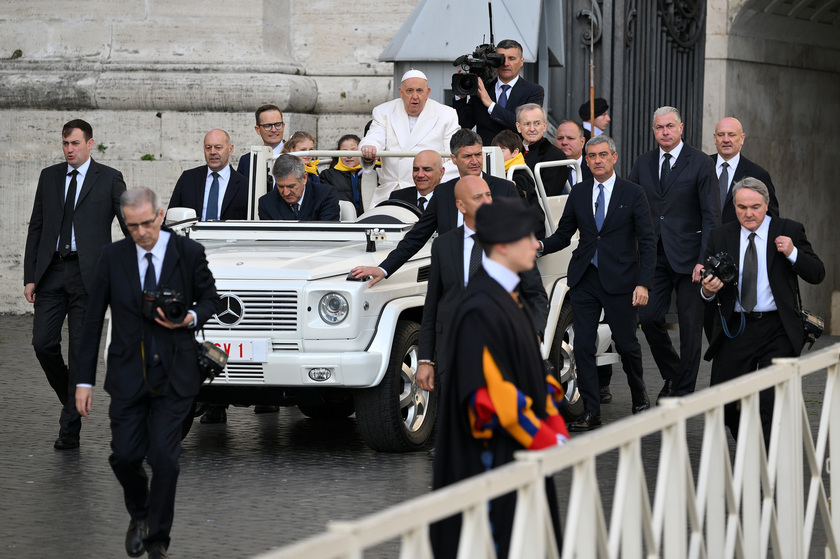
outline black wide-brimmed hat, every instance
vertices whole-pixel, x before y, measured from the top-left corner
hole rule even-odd
[[[600,97],[595,99],[595,105],[594,116],[598,117],[608,111],[609,105],[605,99]],[[584,121],[588,121],[590,118],[590,101],[587,101],[579,107],[579,112],[580,118]]]
[[[519,198],[500,198],[494,199],[493,203],[485,204],[478,208],[476,216],[476,235],[481,242],[487,244],[508,243],[517,241],[534,233],[539,223],[539,217],[525,201]]]

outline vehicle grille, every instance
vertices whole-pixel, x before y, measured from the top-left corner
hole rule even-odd
[[[417,282],[428,282],[430,275],[430,266],[422,266],[418,271]]]
[[[216,315],[207,322],[204,329],[216,331],[249,330],[296,331],[298,326],[298,293],[294,291],[256,291],[240,291],[232,292],[241,300],[242,308],[241,321],[235,325],[229,325],[221,322]],[[220,290],[224,308],[219,314],[223,314],[228,306],[224,301],[226,293]],[[227,317],[222,317],[230,321],[229,312]]]
[[[232,382],[238,384],[264,384],[264,375],[262,363],[231,363],[229,362],[224,371],[213,380],[214,384],[222,384]]]

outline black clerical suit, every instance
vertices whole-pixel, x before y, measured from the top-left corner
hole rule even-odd
[[[193,208],[200,221],[203,219],[203,211],[205,192],[209,170],[207,164],[183,172],[177,182],[169,202],[169,208],[182,207]],[[248,180],[229,166],[230,175],[223,199],[219,209],[219,220],[243,220],[247,218],[248,195]]]
[[[469,99],[465,98],[454,100],[453,105],[457,113],[460,126],[471,130],[475,125],[476,132],[481,136],[483,145],[489,146],[497,134],[506,129],[517,133],[516,122],[516,108],[522,105],[532,103],[542,105],[544,100],[544,90],[541,85],[529,82],[520,77],[508,92],[508,99],[504,108],[496,102],[496,86],[498,79],[485,83],[486,91],[495,104],[490,114],[478,95],[469,96]]]
[[[732,186],[741,180],[747,177],[755,178],[763,182],[767,188],[769,193],[768,214],[775,217],[780,217],[779,205],[772,180],[768,172],[763,168],[745,157],[741,153],[739,161],[733,177],[731,168],[727,170],[731,178],[726,197],[721,209],[721,224],[725,224],[737,220],[732,193]],[[718,153],[710,155],[715,167],[716,176],[719,180],[718,168]]]
[[[526,151],[523,155],[527,166],[537,175],[536,165],[543,162],[558,161],[567,159],[564,153],[551,142],[547,139],[543,137],[536,143],[526,147]],[[563,194],[568,176],[568,172],[566,166],[557,166],[543,169],[540,173],[544,187],[547,196],[554,196]]]
[[[292,208],[283,198],[276,188],[271,192],[260,197],[258,204],[258,215],[261,220],[329,221],[340,221],[340,210],[335,187],[326,184],[316,183],[308,179],[304,188],[303,199],[297,217]]]
[[[420,360],[433,361],[436,353],[441,369],[445,362],[444,358],[447,342],[451,336],[450,327],[454,319],[456,311],[466,289],[464,278],[464,226],[459,226],[438,237],[432,245],[430,274],[424,308],[419,345],[418,356]],[[548,300],[539,272],[535,265],[534,269],[521,273],[520,293],[529,306],[535,331],[543,338],[548,312]]]
[[[391,200],[401,200],[406,202],[419,208],[418,191],[416,187],[411,187],[393,190],[389,198]],[[423,204],[422,209],[424,212],[431,200],[427,198]]]
[[[805,234],[804,226],[795,221],[767,216],[770,221],[767,233],[763,239],[757,235],[754,242],[757,248],[763,243],[765,251],[764,277],[769,284],[773,302],[778,310],[774,312],[761,312],[769,309],[756,307],[753,312],[746,314],[744,331],[732,339],[724,333],[721,322],[721,315],[726,318],[729,334],[735,334],[739,330],[741,314],[736,308],[736,298],[741,288],[733,283],[725,285],[712,300],[706,303],[706,313],[711,315],[712,330],[709,339],[710,344],[704,358],[712,361],[711,385],[715,385],[770,365],[773,358],[799,356],[805,343],[803,327],[799,312],[795,286],[800,278],[811,284],[819,284],[825,277],[825,266],[814,252]],[[747,246],[742,236],[743,228],[736,220],[714,229],[706,250],[708,256],[724,250],[740,262],[738,284],[742,285],[744,252]],[[769,442],[774,396],[772,388],[760,393],[760,412],[766,442]],[[778,236],[789,236],[797,250],[796,262],[792,262],[775,248],[775,240]],[[736,439],[740,414],[737,402],[725,406],[724,421]],[[758,286],[762,285],[762,266],[758,266]]]
[[[75,250],[63,258],[59,256],[58,244],[64,212],[68,173],[73,169],[65,162],[44,169],[41,173],[36,191],[25,247],[24,262],[24,284],[35,284],[35,294],[32,344],[49,383],[61,402],[60,434],[76,437],[80,434],[81,421],[75,405],[75,380],[83,323],[89,296],[92,292],[102,247],[110,243],[112,222],[117,218],[123,231],[127,235],[119,209],[119,198],[126,188],[122,173],[91,159],[83,181],[76,180],[77,196],[72,216]],[[64,361],[61,348],[62,327],[66,316],[68,320],[69,340],[68,363]]]
[[[640,310],[641,325],[662,378],[673,383],[673,395],[685,395],[694,391],[699,367],[702,331],[702,305],[696,296],[697,284],[692,282],[692,272],[697,264],[704,264],[706,244],[713,228],[719,224],[720,208],[717,181],[712,160],[705,154],[683,143],[676,162],[672,161],[670,171],[664,184],[660,184],[660,151],[658,147],[640,156],[633,165],[628,180],[644,187],[649,204],[657,243],[656,270],[648,304]],[[665,324],[665,316],[671,305],[671,293],[675,288],[680,338],[680,353],[676,352]]]
[[[422,216],[414,226],[404,237],[379,266],[390,276],[422,248],[435,232],[442,234],[458,226],[458,219],[459,211],[456,206],[454,191],[455,185],[460,178],[456,178],[440,184],[435,189],[435,194],[427,206]],[[482,178],[487,182],[493,198],[500,197],[518,197],[513,182],[482,173]]]
[[[635,406],[645,400],[641,348],[636,336],[637,312],[632,302],[635,286],[652,287],[656,258],[656,246],[648,203],[643,189],[638,185],[616,176],[602,226],[598,230],[593,209],[593,190],[599,190],[593,178],[580,183],[570,193],[556,231],[543,241],[543,255],[556,252],[568,246],[576,231],[580,232],[579,244],[573,253],[567,270],[575,332],[574,349],[579,385],[587,411],[600,415],[599,385],[595,362],[597,330],[602,309],[611,330],[616,350],[620,354]],[[597,267],[592,263],[597,249]]]
[[[161,542],[168,546],[174,511],[175,491],[179,469],[181,425],[191,408],[201,382],[197,361],[193,329],[179,328],[171,330],[141,316],[141,303],[147,276],[141,276],[137,246],[130,238],[111,244],[103,249],[95,288],[90,298],[90,306],[85,321],[77,383],[94,385],[102,330],[106,308],[111,308],[111,339],[106,360],[107,372],[103,388],[112,397],[109,411],[112,433],[110,464],[123,489],[126,507],[132,519],[137,521],[148,518],[149,530],[146,543]],[[194,241],[170,234],[157,281],[158,289],[168,287],[183,294],[189,308],[196,313],[196,326],[201,327],[217,310],[219,300],[202,246]],[[153,472],[151,486],[143,466],[144,457],[148,460]],[[150,353],[154,346],[158,360]]]

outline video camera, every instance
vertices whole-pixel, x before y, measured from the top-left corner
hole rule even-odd
[[[454,95],[459,96],[475,95],[478,91],[478,80],[491,81],[497,77],[496,69],[503,65],[505,59],[504,55],[497,53],[493,37],[492,14],[492,5],[488,2],[488,7],[490,22],[490,43],[477,46],[473,53],[460,56],[453,62],[453,66],[460,66],[467,73],[455,73],[452,77],[452,88]]]

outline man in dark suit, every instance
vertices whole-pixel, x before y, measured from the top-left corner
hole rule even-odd
[[[825,277],[825,267],[807,240],[803,225],[795,221],[768,216],[769,191],[759,179],[748,177],[733,186],[737,220],[714,229],[706,249],[706,256],[725,251],[738,260],[738,280],[724,285],[720,279],[710,274],[703,278],[701,296],[706,302],[706,312],[713,314],[714,324],[705,358],[712,361],[711,385],[715,385],[770,365],[773,358],[800,356],[805,340],[798,302],[798,277],[812,284],[819,284]],[[774,398],[773,388],[761,392],[759,399],[761,420],[768,451]],[[737,440],[740,413],[737,402],[725,405],[724,421]],[[724,333],[721,320],[725,320],[730,334],[736,332],[733,338]],[[743,319],[743,330],[738,330]]]
[[[593,176],[588,166],[583,159],[583,152],[586,141],[583,128],[578,122],[571,120],[564,120],[558,125],[556,133],[555,142],[556,147],[562,151],[566,159],[573,159],[577,161],[581,168],[581,172],[582,176],[578,177],[573,167],[561,167],[566,173],[565,181],[571,186],[592,178]]]
[[[572,189],[556,232],[543,241],[543,255],[564,249],[576,231],[580,231],[580,239],[569,263],[567,275],[572,307],[575,334],[574,349],[579,385],[585,404],[585,412],[581,418],[569,425],[569,430],[584,431],[600,426],[600,393],[595,361],[597,330],[602,310],[610,327],[616,350],[620,354],[631,392],[633,414],[649,409],[649,402],[643,378],[642,353],[636,336],[637,318],[636,308],[647,305],[649,290],[652,286],[656,255],[656,246],[648,203],[643,188],[614,175],[614,167],[618,157],[613,139],[600,134],[586,143],[586,156],[594,177]]]
[[[547,125],[547,115],[543,107],[535,104],[521,105],[517,110],[517,129],[522,137],[525,150],[524,157],[526,165],[537,175],[536,165],[543,162],[558,161],[566,159],[565,154],[550,141],[545,136]],[[560,195],[564,192],[568,175],[567,166],[557,166],[541,170],[538,174],[542,179],[546,194],[550,196]]]
[[[412,176],[415,183],[414,187],[393,190],[389,199],[396,200],[401,200],[416,206],[424,212],[434,194],[434,190],[440,182],[444,174],[444,169],[442,159],[438,153],[432,150],[424,150],[416,155],[413,161]]]
[[[707,242],[712,229],[719,224],[720,210],[713,165],[708,156],[682,142],[683,124],[678,109],[666,106],[655,110],[653,118],[653,131],[659,147],[640,156],[634,164],[628,179],[644,187],[650,207],[657,243],[656,270],[648,304],[640,310],[641,325],[664,382],[659,397],[684,395],[694,392],[699,367],[702,331],[702,303],[696,295],[696,284],[700,282]],[[671,293],[675,290],[679,323],[680,353],[676,352],[666,328],[665,317],[671,302]]]
[[[455,202],[454,189],[457,180],[453,179],[435,187],[435,194],[422,216],[396,247],[378,267],[368,266],[357,266],[350,272],[357,278],[371,277],[370,286],[393,274],[406,262],[420,250],[436,231],[441,235],[463,223],[463,216],[457,209]],[[457,168],[461,178],[468,176],[482,176],[489,186],[494,199],[501,197],[519,197],[512,182],[482,173],[482,144],[480,136],[474,132],[463,128],[454,133],[450,141],[451,158]]]
[[[160,229],[164,214],[154,193],[149,188],[131,188],[121,197],[120,208],[131,237],[107,246],[103,250],[85,322],[75,400],[77,411],[87,418],[91,410],[101,334],[106,310],[110,306],[112,328],[104,387],[111,397],[109,412],[112,434],[110,464],[124,491],[125,504],[131,518],[126,538],[126,552],[133,557],[139,557],[146,548],[150,558],[165,558],[174,512],[174,500],[179,467],[181,425],[188,414],[201,383],[194,337],[194,328],[200,328],[217,310],[219,300],[202,245]],[[145,292],[156,291],[165,287],[183,294],[188,311],[174,323],[158,308],[154,321],[143,311]],[[151,486],[143,465],[144,457],[153,469]]]
[[[84,120],[71,120],[62,129],[62,143],[65,162],[44,169],[39,178],[26,242],[24,260],[24,294],[27,301],[34,304],[33,341],[34,350],[50,384],[62,405],[59,436],[53,447],[59,450],[78,448],[81,420],[75,408],[75,387],[82,328],[89,295],[93,292],[95,274],[102,247],[111,242],[111,228],[114,217],[119,215],[119,198],[126,188],[122,174],[115,169],[99,164],[89,157],[94,143],[92,127]],[[66,316],[68,320],[69,340],[69,368],[62,355],[61,331]],[[120,217],[122,230],[127,234]]]
[[[457,182],[454,192],[458,210],[463,216],[463,224],[437,238],[432,247],[430,275],[423,313],[418,354],[419,363],[416,377],[419,386],[425,390],[434,390],[434,359],[436,354],[442,365],[451,333],[450,328],[470,277],[479,269],[483,260],[483,250],[474,237],[476,212],[482,205],[492,202],[492,195],[486,181],[478,177],[468,175]],[[535,332],[542,338],[547,320],[548,300],[540,275],[532,270],[520,273],[520,290],[523,300],[528,303]]]
[[[206,165],[184,171],[177,182],[169,203],[169,208],[180,207],[194,208],[200,221],[247,219],[248,183],[246,178],[232,169],[229,163],[234,147],[227,132],[217,129],[206,133],[204,140],[204,153]]]
[[[270,147],[275,158],[281,154],[284,143],[284,129],[285,125],[282,113],[278,107],[270,104],[266,104],[259,107],[255,112],[256,123],[255,130],[261,138],[264,145]],[[242,154],[237,167],[237,172],[245,177],[247,185],[250,175],[251,151]],[[266,192],[271,192],[274,184],[273,177],[267,172]]]
[[[775,193],[775,189],[769,174],[765,169],[740,154],[745,138],[741,123],[736,118],[728,117],[719,121],[716,126],[714,137],[717,153],[710,156],[714,160],[721,206],[721,223],[725,224],[736,220],[736,212],[733,202],[732,185],[747,177],[753,177],[763,182],[767,188],[769,195],[768,214],[775,217],[779,216],[779,206]]]
[[[494,137],[501,131],[506,129],[516,132],[516,107],[529,103],[542,104],[544,100],[544,91],[542,86],[527,81],[518,76],[524,62],[522,45],[513,40],[502,40],[497,47],[497,52],[505,56],[505,62],[498,70],[498,78],[485,84],[483,80],[478,80],[478,93],[468,98],[455,98],[453,105],[457,113],[460,126],[469,129],[475,127],[482,140],[484,145],[490,145]]]
[[[275,189],[259,199],[258,215],[261,220],[327,221],[339,221],[340,213],[338,199],[334,186],[307,181],[305,164],[297,157],[289,154],[282,154],[275,161],[272,171],[275,181]]]

